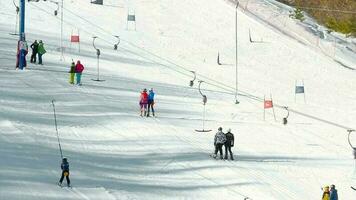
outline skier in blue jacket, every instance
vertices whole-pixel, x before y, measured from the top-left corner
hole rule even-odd
[[[152,111],[152,115],[155,116],[154,105],[154,100],[155,92],[154,94],[153,89],[152,87],[149,91],[148,98],[148,110],[147,117],[151,116],[150,115],[150,107]]]
[[[67,158],[63,158],[62,161],[61,167],[62,171],[62,173],[59,183],[60,186],[62,186],[62,184],[64,177],[66,177],[67,185],[69,188],[70,186],[69,171],[69,164],[67,160]]]
[[[331,185],[330,194],[330,200],[338,200],[338,196],[337,191],[335,188],[335,185]]]

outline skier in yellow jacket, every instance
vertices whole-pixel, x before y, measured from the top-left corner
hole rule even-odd
[[[324,191],[322,196],[322,200],[330,200],[330,195],[329,186],[325,186],[327,187],[324,187]]]

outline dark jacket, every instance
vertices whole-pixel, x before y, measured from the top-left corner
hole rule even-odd
[[[234,135],[230,132],[228,132],[224,135],[226,136],[226,140],[225,145],[233,147],[234,145]]]
[[[331,188],[330,191],[330,200],[338,200],[338,197],[337,190],[333,188]]]
[[[64,171],[68,171],[69,173],[69,165],[68,161],[63,161],[61,165],[61,169]]]
[[[30,46],[33,52],[33,53],[37,53],[38,51],[38,44],[39,43],[35,42],[30,45]]]
[[[76,67],[74,63],[72,63],[70,69],[69,73],[75,73],[76,71],[75,72],[75,67]]]

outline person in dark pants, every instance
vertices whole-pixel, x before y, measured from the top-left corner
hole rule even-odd
[[[38,51],[38,44],[36,39],[34,42],[34,44],[33,42],[30,46],[32,50],[32,53],[30,62],[32,63],[36,63],[36,58]]]
[[[67,158],[63,158],[62,161],[61,167],[62,171],[62,173],[61,177],[59,181],[59,185],[62,186],[62,184],[64,177],[66,177],[67,185],[69,188],[70,186],[69,171],[69,164],[67,160]]]
[[[154,104],[154,98],[155,92],[154,94],[153,89],[152,87],[149,91],[148,98],[148,108],[147,117],[151,116],[150,115],[150,109],[151,107],[153,117],[155,117]]]
[[[234,136],[231,132],[231,129],[228,129],[227,133],[225,135],[226,137],[226,141],[224,145],[225,147],[225,155],[224,159],[228,159],[228,152],[230,152],[231,161],[232,160],[234,160],[232,150],[231,152],[231,147],[235,146],[234,145]]]
[[[217,132],[214,138],[215,151],[213,157],[216,158],[217,156],[218,150],[220,154],[220,159],[223,159],[223,156],[222,147],[224,144],[226,140],[226,136],[225,135],[222,131],[222,127],[219,127]]]

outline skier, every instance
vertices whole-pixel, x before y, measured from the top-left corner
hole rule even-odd
[[[231,152],[231,147],[235,146],[234,145],[234,136],[231,132],[231,131],[230,127],[227,131],[226,135],[225,133],[226,139],[226,141],[224,145],[225,147],[225,155],[224,159],[228,159],[228,150],[230,153],[231,160],[234,160],[232,150]]]
[[[217,153],[219,150],[220,154],[220,159],[223,159],[223,156],[222,147],[226,141],[226,137],[224,133],[222,131],[222,127],[219,127],[217,132],[214,138],[214,142],[215,150],[213,157],[215,158],[217,157]]]
[[[143,89],[142,93],[141,91],[139,106],[140,104],[140,115],[142,118],[142,116],[146,116],[147,108],[148,100],[148,96],[146,88],[144,89]],[[144,111],[144,115],[143,114]]]
[[[338,196],[337,191],[335,188],[335,185],[332,184],[330,187],[331,188],[330,191],[330,200],[338,200]]]
[[[26,40],[22,41],[18,41],[17,57],[16,64],[16,69],[20,68],[19,67],[19,64],[21,56],[22,54],[22,58],[21,62],[23,63],[23,67],[26,67],[27,66],[26,57],[27,53],[28,55],[28,46]]]
[[[71,65],[69,73],[70,73],[70,79],[69,83],[72,84],[74,84],[75,70],[75,63],[73,62],[72,61]]]
[[[43,65],[42,61],[42,57],[46,52],[45,47],[44,49],[44,45],[42,41],[43,40],[40,40],[38,46],[38,54],[39,64],[42,65]]]
[[[330,200],[330,195],[329,186],[325,186],[327,187],[324,187],[323,195],[322,196],[322,200]]]
[[[36,39],[34,42],[34,44],[33,42],[30,46],[32,50],[32,53],[30,61],[32,63],[36,63],[36,58],[38,51],[38,47],[39,45]]]
[[[76,78],[77,82],[76,84],[80,86],[81,85],[82,85],[81,83],[81,79],[82,73],[84,69],[84,67],[81,63],[80,60],[78,60],[76,65],[75,68]]]
[[[154,104],[154,98],[155,92],[154,94],[153,89],[152,87],[149,91],[148,98],[148,108],[147,117],[151,116],[150,115],[150,107],[152,111],[152,115],[155,116],[154,107],[153,108]]]
[[[64,157],[62,160],[61,169],[62,169],[62,173],[61,177],[59,181],[59,186],[62,186],[62,184],[64,177],[66,177],[67,185],[69,188],[70,186],[69,171],[69,164],[67,160],[68,159]]]

